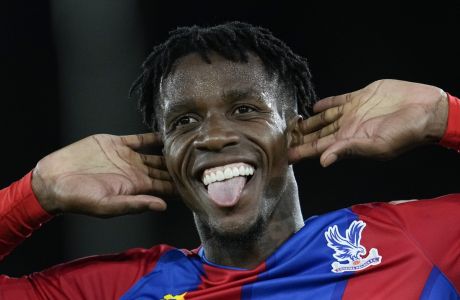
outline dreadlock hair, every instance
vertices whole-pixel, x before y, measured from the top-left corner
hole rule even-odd
[[[176,60],[191,53],[198,53],[206,63],[211,63],[208,54],[212,51],[233,62],[248,62],[248,51],[259,57],[270,75],[277,74],[293,93],[297,103],[297,112],[306,118],[312,115],[312,106],[317,99],[311,81],[311,76],[306,59],[296,54],[283,42],[277,38],[267,29],[236,21],[211,27],[201,27],[197,26],[181,27],[170,32],[169,39],[163,43],[154,47],[152,52],[142,64],[142,73],[134,82],[129,92],[129,97],[138,99],[138,107],[142,114],[144,123],[156,131],[158,130],[158,123],[155,117],[155,110],[161,83],[171,72]]]

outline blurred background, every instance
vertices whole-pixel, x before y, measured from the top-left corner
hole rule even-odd
[[[69,0],[27,1],[18,0],[3,2],[0,22],[2,70],[0,112],[1,156],[0,186],[4,188],[30,171],[41,157],[65,145],[95,133],[130,134],[148,131],[142,124],[134,102],[127,99],[128,89],[140,70],[140,65],[153,46],[165,40],[170,30],[186,25],[212,25],[226,21],[239,20],[266,27],[292,47],[294,51],[309,59],[319,97],[344,93],[358,89],[377,79],[393,78],[435,85],[460,97],[460,52],[459,48],[460,10],[457,4],[409,7],[389,3],[359,7],[340,5],[283,1],[230,1],[226,2],[121,0],[73,1]],[[323,170],[317,160],[305,161],[295,166],[305,218],[356,203],[402,199],[427,198],[460,191],[459,182],[460,158],[457,153],[437,146],[427,146],[412,151],[392,161],[380,162],[354,159]],[[60,216],[45,225],[0,264],[0,274],[19,276],[44,269],[52,265],[84,256],[123,251],[132,247],[150,247],[161,242],[184,248],[194,248],[199,245],[191,214],[181,203],[173,202],[166,213],[148,213],[105,220],[75,215]]]

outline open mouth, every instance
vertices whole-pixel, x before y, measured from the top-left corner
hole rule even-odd
[[[203,172],[202,178],[202,182],[208,193],[209,198],[218,206],[223,207],[230,207],[236,205],[240,198],[242,192],[248,181],[250,181],[254,174],[256,168],[246,163],[240,162],[238,163],[233,163],[208,169]]]

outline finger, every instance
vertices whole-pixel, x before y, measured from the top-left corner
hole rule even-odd
[[[326,167],[342,159],[358,156],[373,156],[380,155],[380,153],[385,153],[386,149],[385,145],[365,139],[351,138],[349,139],[345,139],[338,141],[330,146],[329,148],[324,151],[320,158],[320,162],[323,167]]]
[[[317,140],[331,134],[333,134],[338,131],[340,127],[339,124],[339,120],[338,120],[334,122],[325,127],[324,127],[317,131],[303,136],[303,143],[309,143],[315,140]]]
[[[162,180],[168,181],[172,181],[172,179],[168,171],[158,169],[154,168],[148,167],[148,175],[150,178]]]
[[[167,170],[166,164],[164,158],[164,156],[160,155],[152,155],[140,153],[138,153],[143,163],[148,166],[154,168],[162,169],[163,170]]]
[[[290,148],[288,151],[288,159],[289,163],[294,163],[302,159],[312,157],[316,157],[322,154],[324,150],[328,148],[331,144],[335,142],[335,135],[328,135],[328,136],[306,143],[296,147]]]
[[[350,101],[351,101],[352,97],[353,97],[353,93],[348,93],[346,94],[324,98],[316,102],[313,107],[313,112],[318,113],[330,108],[342,105]]]
[[[324,111],[305,120],[301,121],[300,129],[303,134],[307,134],[318,130],[322,128],[335,121],[341,117],[343,113],[343,106],[337,106]]]
[[[151,185],[150,189],[152,193],[156,194],[172,196],[178,194],[175,185],[173,181],[156,179],[151,179]]]
[[[123,144],[129,147],[134,150],[144,148],[142,147],[151,146],[158,146],[162,145],[162,141],[161,136],[160,134],[155,132],[156,133],[147,133],[131,135],[120,136],[121,140],[122,140]]]
[[[102,217],[109,217],[121,215],[139,213],[150,210],[160,211],[164,211],[167,207],[166,203],[160,198],[154,196],[146,195],[136,195],[132,196],[128,195],[118,195],[114,196],[105,198],[98,202],[97,207],[91,209],[92,214]]]

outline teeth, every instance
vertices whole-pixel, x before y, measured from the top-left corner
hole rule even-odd
[[[240,176],[246,176],[254,174],[254,168],[248,164],[242,163],[235,163],[231,164],[206,170],[205,171],[202,178],[204,185],[209,185],[209,184],[217,181],[221,181],[235,177]]]
[[[231,169],[232,173],[232,177],[235,177],[240,175],[238,168],[234,167]]]
[[[225,179],[229,179],[233,177],[232,170],[229,168],[225,168],[224,173],[224,175]]]
[[[221,181],[225,179],[224,173],[220,170],[216,172],[216,177],[217,181]]]
[[[238,170],[240,175],[245,175],[245,167],[244,166],[240,166]]]

